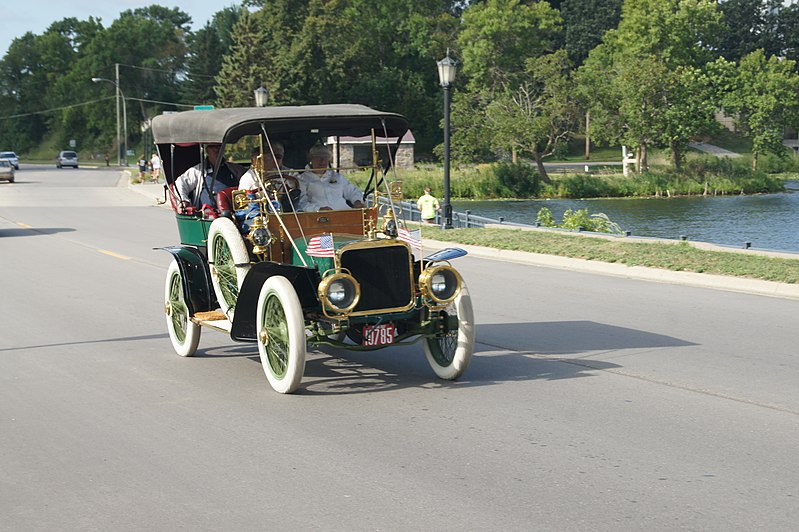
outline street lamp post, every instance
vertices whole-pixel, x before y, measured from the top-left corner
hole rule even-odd
[[[128,166],[127,155],[128,148],[127,145],[127,126],[125,96],[118,83],[107,78],[93,77],[92,81],[96,83],[105,81],[112,84],[116,87],[117,93],[117,112],[116,116],[117,134],[117,142],[118,166],[122,166],[122,158],[119,150],[122,148],[122,139],[120,133],[119,108],[119,99],[121,94],[122,101],[123,119],[124,143],[124,154],[125,166]]]
[[[439,80],[444,92],[444,212],[443,229],[452,229],[452,208],[450,198],[450,111],[451,97],[450,90],[451,86],[454,81],[457,69],[457,62],[450,58],[448,49],[445,58],[437,62],[438,68]]]
[[[269,91],[263,85],[254,90],[255,102],[257,107],[262,107],[266,106],[268,101]]]

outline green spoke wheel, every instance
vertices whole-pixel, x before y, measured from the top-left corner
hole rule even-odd
[[[257,310],[257,339],[260,357],[265,374],[272,388],[279,393],[292,393],[299,387],[304,371],[306,351],[305,325],[301,307],[295,289],[284,276],[272,276],[265,282],[259,295]]]
[[[188,307],[185,300],[183,285],[183,275],[176,260],[173,260],[168,269],[165,286],[165,307],[166,323],[171,342],[177,354],[184,357],[193,356],[197,349],[200,337],[200,326],[190,319]]]
[[[468,367],[473,353],[475,338],[473,309],[467,287],[464,283],[460,293],[456,298],[445,310],[447,315],[457,317],[457,328],[450,330],[443,336],[425,338],[423,344],[426,357],[431,367],[438,377],[448,380],[454,380],[460,377]]]
[[[249,269],[249,255],[243,240],[235,224],[229,218],[217,218],[212,223],[209,230],[208,243],[209,260],[213,286],[222,312],[232,321],[239,290]]]

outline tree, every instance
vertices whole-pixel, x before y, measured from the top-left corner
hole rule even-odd
[[[722,84],[729,88],[723,98],[723,107],[726,113],[736,117],[736,126],[752,140],[753,162],[753,169],[757,168],[759,156],[764,153],[784,154],[785,150],[782,140],[784,127],[795,124],[799,115],[799,76],[796,72],[796,62],[774,56],[767,58],[763,50],[757,50],[741,59],[737,66],[723,59],[717,61],[715,67]]]
[[[503,91],[508,88],[520,86],[526,76],[525,60],[553,51],[553,43],[561,27],[561,17],[547,2],[525,3],[520,0],[488,0],[481,3],[472,4],[464,11],[462,30],[458,37],[463,63],[463,73],[467,78],[467,89],[473,92],[488,91]]]
[[[209,23],[198,31],[187,38],[188,50],[186,80],[181,83],[180,92],[185,101],[200,103],[213,101],[216,96],[214,89],[216,78],[220,71],[222,58],[225,52],[221,40],[215,27]]]
[[[278,0],[264,3],[257,15],[269,56],[269,88],[276,102],[298,104],[344,102],[359,103],[404,114],[411,122],[419,151],[429,151],[442,138],[437,123],[441,115],[440,90],[436,81],[435,60],[442,57],[448,43],[453,43],[458,24],[456,2],[437,0],[385,0],[381,2],[366,0]]]
[[[505,142],[506,135],[485,135],[486,131],[496,127],[496,120],[490,124],[486,111],[491,102],[501,102],[493,110],[495,118],[508,115],[514,107],[519,110],[525,91],[529,90],[529,75],[527,61],[552,51],[560,31],[561,16],[545,2],[527,4],[518,0],[489,0],[479,3],[471,3],[463,14],[462,29],[458,36],[458,45],[462,58],[462,72],[466,82],[457,84],[466,88],[458,92],[452,115],[453,130],[452,145],[456,154],[469,160],[477,155],[516,148],[516,143]]]
[[[770,54],[774,53],[780,48],[774,26],[774,22],[770,10],[781,4],[781,0],[727,0],[719,4],[719,9],[723,16],[722,24],[723,30],[720,34],[718,43],[719,53],[729,61],[738,61],[744,56],[758,49],[765,49]]]
[[[13,146],[16,151],[24,151],[32,147],[42,138],[46,131],[45,116],[27,114],[44,108],[45,91],[47,84],[46,73],[41,64],[41,56],[36,36],[29,32],[21,37],[13,40],[6,54],[0,62],[0,107],[4,110],[3,114],[6,118],[0,121],[0,140],[4,146]]]
[[[606,33],[602,41],[611,48],[616,60],[634,60],[640,57],[653,56],[669,66],[688,65],[701,66],[715,58],[717,54],[715,47],[721,27],[722,16],[718,11],[716,0],[637,0],[633,2],[624,2],[622,10],[622,19],[617,29]]]
[[[505,146],[513,150],[532,156],[536,163],[542,181],[550,182],[548,175],[542,160],[551,154],[560,143],[566,142],[576,126],[577,109],[572,94],[572,82],[569,69],[570,65],[564,49],[549,55],[528,60],[527,67],[529,79],[512,92],[504,93],[487,107],[486,112],[487,121],[492,132],[494,144]]]
[[[591,112],[591,136],[606,141],[620,141],[635,148],[638,172],[647,167],[649,146],[656,145],[670,147],[674,169],[679,169],[684,148],[690,138],[712,127],[711,110],[716,102],[709,98],[708,77],[702,72],[713,51],[713,44],[719,28],[720,17],[713,0],[640,0],[625,3],[622,12],[622,20],[617,29],[608,31],[603,38],[603,44],[592,50],[579,75],[581,90]]]
[[[621,18],[622,0],[563,0],[560,7],[565,29],[565,37],[564,48],[567,52],[572,63],[578,66],[582,64],[591,50],[601,43],[604,32],[616,28]]]
[[[217,103],[222,107],[240,107],[253,106],[254,102],[253,91],[268,79],[270,56],[264,48],[262,35],[256,23],[255,17],[247,11],[243,11],[235,29],[233,42],[229,54],[223,58],[222,67],[216,78],[215,90],[217,97]]]
[[[184,70],[185,50],[184,38],[188,30],[189,17],[180,10],[151,6],[144,8],[125,11],[106,29],[98,24],[69,25],[84,32],[70,39],[81,44],[71,61],[67,72],[52,79],[47,86],[47,104],[50,108],[62,106],[69,108],[52,115],[49,127],[59,144],[73,137],[79,140],[79,149],[105,150],[116,144],[116,126],[112,103],[104,100],[92,105],[74,107],[76,96],[101,100],[114,94],[114,88],[106,83],[95,84],[90,81],[93,76],[116,80],[115,64],[119,64],[119,85],[124,93],[128,120],[128,130],[123,134],[133,145],[141,131],[141,122],[158,112],[159,106],[145,105],[144,100],[175,102],[178,98],[178,74]]]

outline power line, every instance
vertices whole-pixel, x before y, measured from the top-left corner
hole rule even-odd
[[[200,104],[182,104],[173,102],[169,102],[154,100],[139,98],[129,97],[124,100],[131,100],[145,102],[150,103],[154,103],[168,105],[172,105],[178,107],[182,107],[193,108],[194,106]]]
[[[5,119],[17,118],[21,117],[30,116],[49,113],[53,112],[72,108],[79,107],[115,98],[115,96],[108,96],[98,99],[54,108],[38,111],[13,115],[4,116],[0,117],[0,120]]]
[[[153,68],[119,63],[120,66],[136,69],[149,71],[160,72],[178,76],[181,72],[179,71]],[[191,74],[190,77],[198,77],[213,78],[216,76],[209,75],[195,74]]]
[[[26,113],[4,116],[0,116],[0,120],[10,119],[23,117],[50,113],[97,103],[115,98],[115,96],[108,96],[102,98],[83,102],[59,107],[43,110]],[[123,99],[128,100],[167,105],[178,107],[194,108],[195,104],[186,104],[146,99],[130,97]]]

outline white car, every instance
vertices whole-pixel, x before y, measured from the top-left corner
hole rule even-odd
[[[19,170],[19,161],[17,155],[12,151],[4,151],[0,153],[0,159],[6,159],[10,161],[13,167],[17,170]]]
[[[11,183],[14,183],[15,177],[15,169],[11,161],[7,159],[0,159],[0,180],[5,180]]]
[[[68,166],[70,166],[74,168],[78,168],[78,156],[76,152],[67,150],[69,151],[61,151],[58,156],[56,164],[58,168],[62,168]]]

